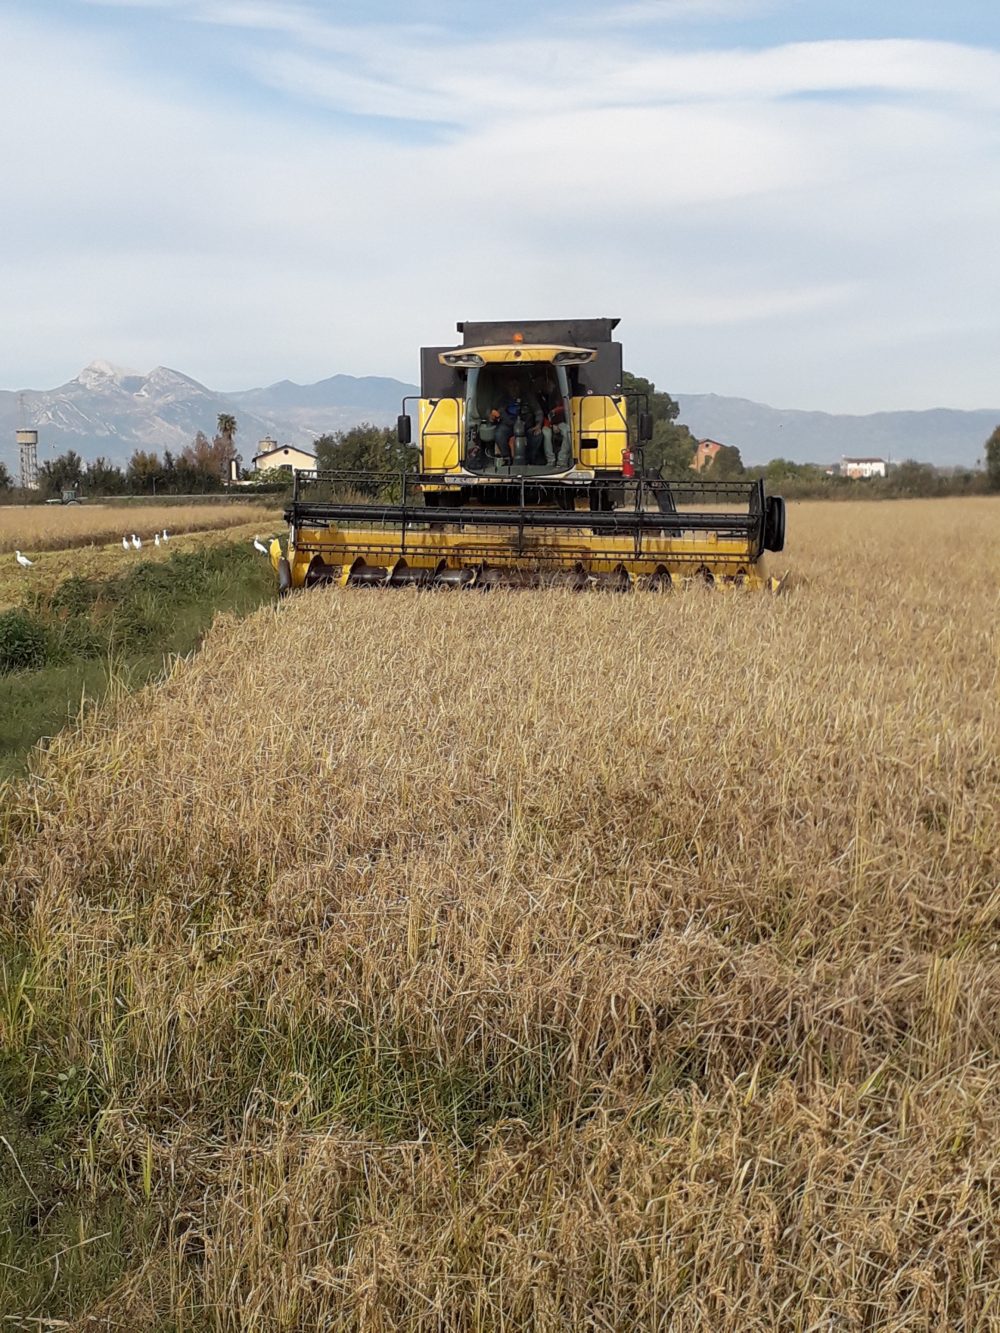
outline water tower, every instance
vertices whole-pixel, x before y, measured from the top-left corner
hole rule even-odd
[[[19,453],[20,471],[20,486],[25,489],[38,489],[38,462],[37,458],[38,436],[37,430],[31,429],[17,429],[16,436]]]

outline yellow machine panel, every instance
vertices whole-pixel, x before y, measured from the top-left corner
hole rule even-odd
[[[424,448],[426,469],[431,472],[458,470],[461,465],[460,443],[464,433],[464,404],[452,397],[433,400],[423,399],[419,401],[418,421],[421,440]]]
[[[580,442],[580,456],[585,466],[611,470],[621,470],[623,452],[629,448],[629,440],[625,400],[603,395],[595,395],[572,399],[575,431]]]

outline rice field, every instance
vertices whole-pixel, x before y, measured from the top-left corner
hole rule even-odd
[[[58,543],[45,549],[30,542],[30,532],[18,526],[18,516],[35,514],[36,508],[0,508],[0,535],[7,523],[6,539],[12,543],[11,551],[0,556],[0,611],[24,603],[26,599],[51,596],[62,583],[71,578],[103,579],[127,572],[142,562],[168,560],[171,555],[235,541],[252,542],[256,535],[265,539],[284,532],[282,510],[270,506],[226,505],[171,506],[153,511],[153,506],[108,508],[107,514],[119,517],[101,518],[76,545],[65,544],[73,534],[58,527],[58,514],[77,515],[75,506],[59,510],[48,539]],[[135,530],[143,543],[140,550],[122,548],[122,536]],[[113,541],[102,540],[99,523],[118,522]],[[31,569],[21,568],[11,552],[20,548],[33,562]],[[167,527],[170,540],[156,547],[152,534]]]
[[[215,626],[197,656],[175,663],[163,683],[107,704],[36,760],[34,776],[6,790],[0,834],[0,1090],[8,1125],[0,1149],[0,1305],[14,1328],[60,1319],[73,1329],[512,1331],[517,1330],[981,1330],[1000,1323],[1000,500],[791,505],[786,562],[799,579],[790,595],[505,593],[317,591]]]
[[[32,556],[38,552],[120,542],[123,535],[135,533],[144,541],[152,543],[154,534],[166,527],[171,534],[217,530],[259,521],[264,509],[258,504],[226,503],[217,504],[107,505],[88,503],[64,506],[35,505],[27,506],[0,506],[0,553],[21,550]]]

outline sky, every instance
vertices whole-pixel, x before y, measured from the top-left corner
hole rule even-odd
[[[675,394],[710,392],[833,412],[1000,405],[1000,5],[980,0],[508,0],[427,0],[419,6],[380,0],[0,0],[0,388],[52,388],[98,357],[143,371],[164,363],[223,391],[340,373],[418,378],[418,346],[458,341],[457,320],[619,316],[627,366]]]

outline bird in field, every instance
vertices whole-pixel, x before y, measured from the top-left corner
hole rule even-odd
[[[268,554],[268,549],[265,545],[261,543],[258,537],[253,538],[253,546],[259,553]]]
[[[19,565],[25,568],[33,567],[34,562],[29,559],[18,550],[15,553],[16,559]]]
[[[154,542],[156,547],[160,547],[160,539],[159,532],[154,534]]]
[[[127,537],[123,535],[122,542],[122,546],[125,551],[129,551],[129,543]]]
[[[132,545],[135,550],[140,550],[142,545],[141,539],[134,533],[132,535]]]
[[[164,542],[169,540],[168,532],[164,527],[162,534],[162,538]]]

